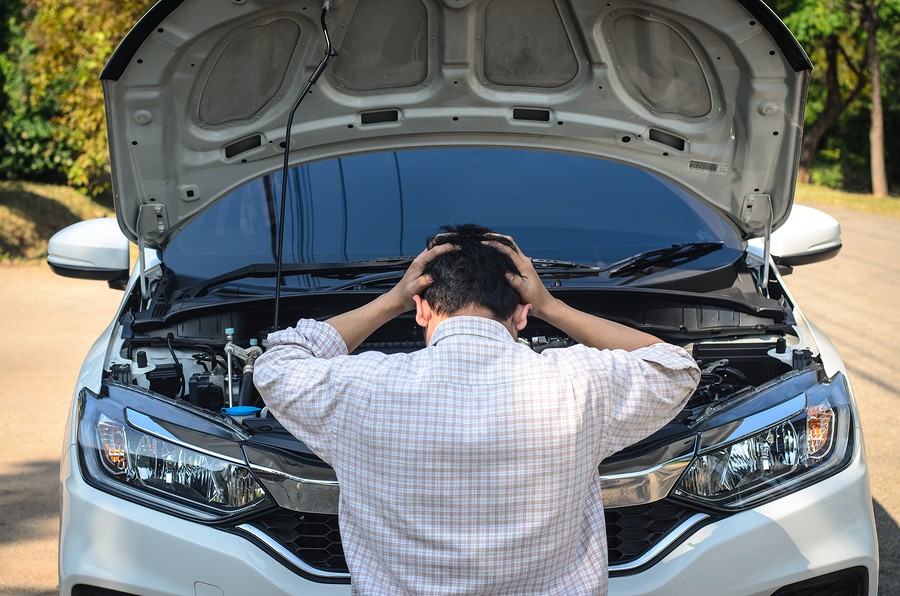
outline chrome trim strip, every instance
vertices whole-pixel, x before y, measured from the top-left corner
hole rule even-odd
[[[278,504],[283,508],[299,512],[323,514],[337,514],[339,502],[339,487],[337,481],[307,479],[262,466],[251,464],[251,469]]]
[[[664,499],[676,485],[682,474],[692,461],[699,443],[695,440],[688,450],[682,454],[657,465],[646,469],[626,472],[600,475],[601,491],[604,507],[608,508],[647,504]]]
[[[281,507],[300,512],[338,514],[339,487],[332,470],[312,466],[245,445],[244,450],[251,469]],[[604,507],[619,507],[648,504],[664,499],[669,495],[684,471],[690,464],[698,449],[699,437],[690,437],[686,441],[673,443],[664,447],[662,452],[670,456],[669,460],[641,469],[628,469],[629,464],[634,465],[634,461],[623,462],[617,466],[625,471],[617,472],[615,466],[601,466],[600,478]]]
[[[648,504],[666,498],[694,457],[694,451],[646,470],[600,476],[602,495],[604,507],[611,508]],[[306,478],[264,466],[251,463],[251,468],[281,507],[300,512],[338,514],[339,485],[337,481]]]
[[[251,462],[250,466],[253,471],[266,474],[271,474],[280,476],[304,483],[337,487],[339,483],[335,480],[306,478],[287,473],[271,467],[257,464]]]
[[[747,437],[759,432],[764,429],[797,416],[805,410],[807,400],[805,392],[782,403],[755,414],[749,416],[741,420],[739,424],[724,437],[709,445],[703,444],[701,448],[702,452],[706,452]],[[702,434],[707,435],[708,431]]]
[[[270,536],[261,530],[249,524],[241,524],[235,528],[252,536],[264,544],[275,552],[287,562],[298,569],[307,574],[330,579],[350,579],[350,573],[324,571],[316,568],[308,564],[294,554]]]
[[[609,572],[621,572],[633,570],[648,564],[656,557],[687,533],[693,527],[711,517],[701,513],[697,513],[686,520],[667,534],[649,550],[640,557],[630,562],[617,565],[611,565],[607,568]]]
[[[236,458],[217,452],[206,449],[196,444],[181,439],[173,434],[168,430],[164,428],[149,416],[131,408],[126,407],[125,416],[128,424],[138,430],[155,437],[201,453],[243,466],[247,465],[243,460]]]
[[[609,476],[600,476],[602,498],[605,508],[620,507],[648,504],[664,499],[670,492],[693,459],[693,453],[676,460],[672,460],[652,469],[639,472]]]
[[[642,556],[630,562],[622,564],[609,566],[609,572],[624,572],[633,570],[648,564],[697,525],[711,517],[701,513],[697,513],[684,521],[671,531]],[[312,566],[305,562],[263,531],[249,524],[241,524],[235,528],[246,533],[260,541],[279,555],[287,562],[307,574],[330,579],[350,579],[349,573],[323,571]]]
[[[331,468],[316,466],[273,452],[262,450],[252,445],[244,444],[243,452],[254,474],[282,508],[305,513],[337,514],[339,503],[339,488],[335,472]]]

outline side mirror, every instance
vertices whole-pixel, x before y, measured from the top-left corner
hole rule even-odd
[[[842,247],[840,235],[840,225],[837,220],[822,211],[806,206],[794,204],[786,222],[771,235],[770,250],[772,258],[782,275],[790,274],[793,267],[827,260],[836,256]],[[763,238],[753,238],[747,244],[761,255],[763,250]]]
[[[823,261],[835,257],[842,247],[840,225],[838,221],[826,213],[810,207],[795,204],[786,222],[771,235],[770,253],[778,267],[791,267]]]
[[[48,264],[55,273],[67,277],[86,279],[107,280],[111,287],[123,289],[128,280],[130,263],[129,242],[119,228],[117,220],[112,218],[105,218],[82,221],[71,225],[58,232],[51,237],[48,244]]]

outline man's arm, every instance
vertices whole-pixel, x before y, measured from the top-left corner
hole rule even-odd
[[[533,314],[556,327],[583,345],[603,349],[622,349],[630,351],[662,342],[658,337],[578,310],[553,297],[543,284],[530,259],[524,255],[518,247],[512,248],[499,243],[491,244],[508,254],[521,274],[507,273],[507,281],[519,294],[523,304],[531,304]]]
[[[631,351],[662,342],[658,337],[576,309],[553,297],[547,292],[549,299],[539,307],[533,306],[533,314],[556,327],[583,345],[601,349],[621,349]]]
[[[423,275],[424,267],[438,256],[456,249],[452,244],[443,244],[426,249],[415,258],[398,284],[389,291],[369,303],[326,320],[342,337],[347,347],[348,352],[352,352],[378,328],[399,315],[416,307],[412,297],[419,294],[434,282],[429,277]]]

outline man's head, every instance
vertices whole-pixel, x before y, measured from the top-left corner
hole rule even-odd
[[[489,229],[472,224],[467,224],[454,227],[442,227],[443,232],[430,240],[428,248],[443,244],[453,244],[457,249],[438,256],[426,266],[423,274],[431,277],[433,283],[422,292],[417,303],[417,321],[428,329],[428,323],[432,323],[431,328],[437,325],[430,318],[436,316],[438,322],[455,315],[473,315],[489,317],[506,325],[513,334],[524,327],[529,306],[520,304],[520,295],[507,283],[506,272],[520,274],[510,257],[489,243],[500,243],[515,249],[514,244],[502,236],[496,235]],[[423,308],[430,312],[423,313]]]

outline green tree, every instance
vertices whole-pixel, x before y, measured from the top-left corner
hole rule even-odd
[[[31,87],[23,69],[35,58],[36,48],[25,36],[23,25],[30,15],[23,13],[22,1],[16,0],[0,0],[5,16],[0,32],[0,124],[0,178],[11,179],[24,179],[53,182],[64,182],[66,169],[72,161],[72,149],[55,141],[59,134],[59,126],[51,121],[58,111],[52,102],[32,102]]]
[[[13,29],[18,23],[22,8],[22,0],[0,0],[0,53],[6,53],[14,36]],[[5,88],[5,73],[0,71],[0,114],[4,111],[8,104],[8,98]]]
[[[801,149],[799,179],[803,182],[811,182],[815,160],[819,150],[828,133],[834,128],[847,108],[855,102],[865,88],[866,80],[861,65],[857,46],[850,32],[854,24],[852,16],[844,8],[845,0],[784,0],[770,2],[771,7],[779,14],[807,51],[815,66],[810,86],[804,133]]]
[[[885,156],[884,133],[884,117],[878,37],[885,24],[885,18],[893,16],[896,2],[889,0],[866,0],[862,4],[850,3],[860,14],[865,34],[867,66],[871,88],[871,110],[869,138],[872,185],[872,191],[875,196],[886,196],[888,192],[888,185]]]
[[[805,130],[800,159],[800,181],[810,181],[816,163],[856,161],[856,155],[846,155],[841,143],[826,143],[829,136],[851,133],[856,131],[841,131],[840,124],[849,113],[856,113],[863,101],[868,100],[869,134],[867,163],[870,171],[870,181],[876,194],[887,194],[887,176],[881,82],[883,78],[881,65],[886,40],[894,38],[900,18],[900,0],[772,0],[769,4],[784,20],[807,50],[816,66],[811,83]],[[829,145],[828,150],[820,155],[823,144]]]
[[[38,50],[23,70],[32,91],[30,99],[33,109],[50,101],[57,107],[52,119],[54,140],[59,144],[72,148],[74,156],[65,173],[70,184],[98,195],[107,187],[108,171],[108,151],[101,83],[98,78],[106,61],[120,41],[138,19],[153,3],[146,0],[24,0],[33,17],[26,31],[26,38]]]

